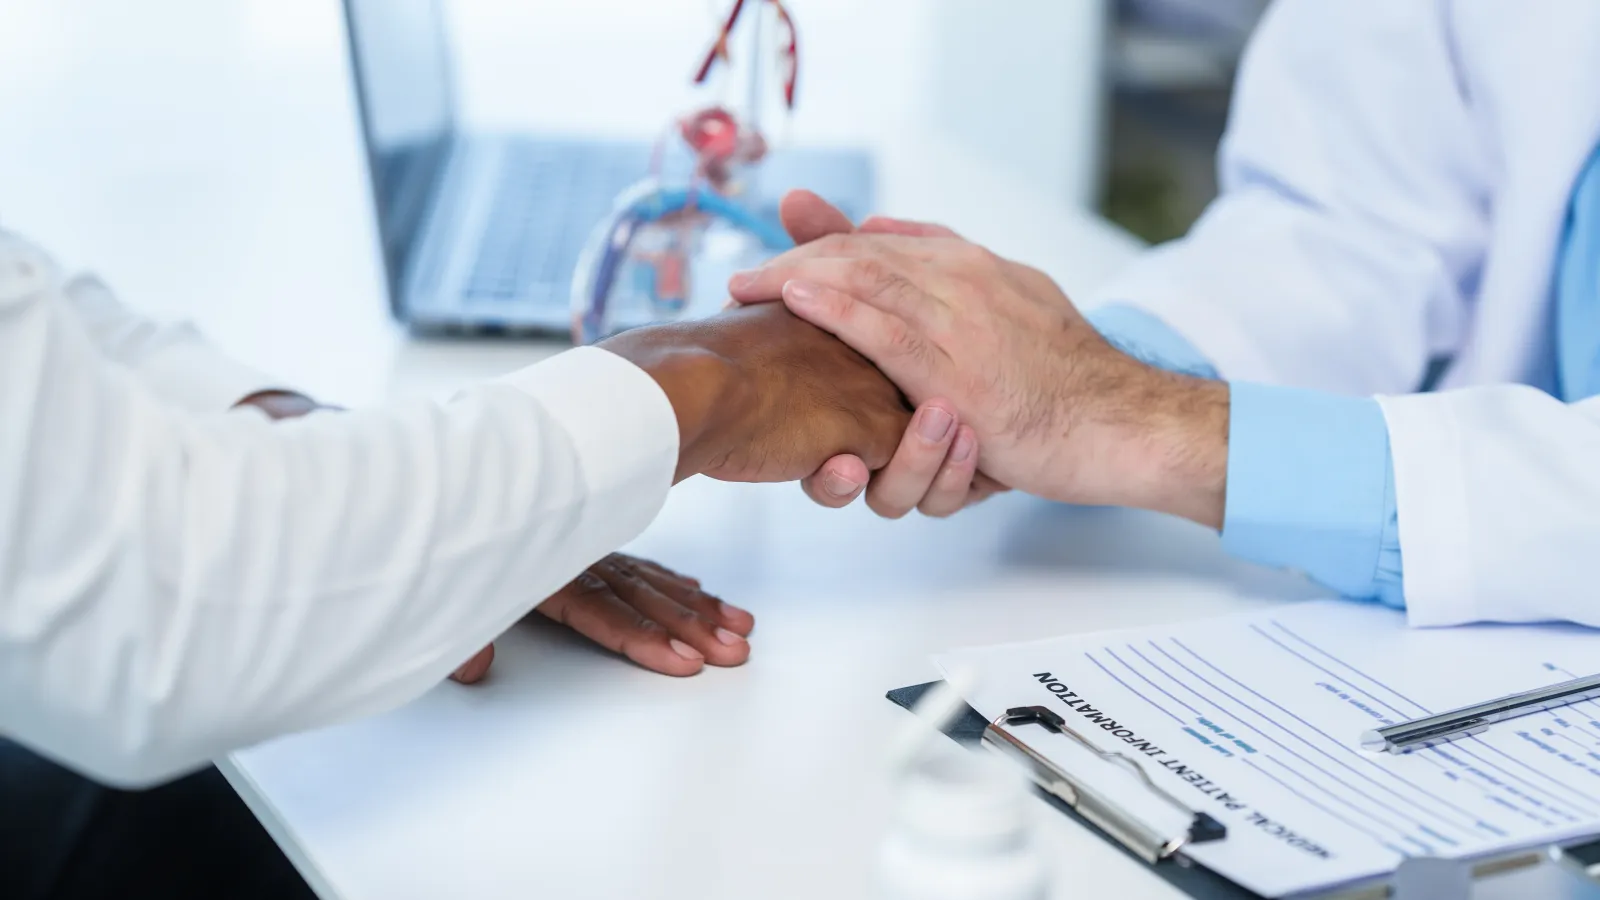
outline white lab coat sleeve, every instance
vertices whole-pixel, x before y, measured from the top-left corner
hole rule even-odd
[[[1510,385],[1380,398],[1390,435],[1404,572],[1404,594],[1411,624],[1450,625],[1476,621],[1568,620],[1600,627],[1600,595],[1595,592],[1594,564],[1600,553],[1600,397],[1568,405],[1533,387]]]
[[[1459,86],[1442,3],[1382,0],[1277,0],[1269,9],[1244,56],[1219,163],[1221,192],[1186,237],[1153,249],[1085,304],[1124,303],[1152,312],[1185,336],[1227,378],[1362,394],[1416,389],[1432,356],[1451,353],[1461,338],[1465,298],[1482,262],[1488,228],[1481,146]]]
[[[599,348],[581,348],[459,395],[453,402],[317,415],[284,423],[245,413],[193,415],[164,402],[101,353],[63,301],[61,281],[42,257],[0,235],[0,733],[101,779],[122,785],[149,784],[261,739],[392,708],[424,692],[592,562],[636,536],[659,511],[678,460],[676,419],[666,395],[644,371]]]
[[[64,284],[61,292],[67,308],[75,314],[91,339],[108,360],[125,367],[157,395],[174,406],[197,413],[224,411],[252,394],[270,390],[295,390],[281,380],[273,379],[219,351],[189,322],[159,322],[140,316],[124,306],[107,286],[93,275],[81,275]]]

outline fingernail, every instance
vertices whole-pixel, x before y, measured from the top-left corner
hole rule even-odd
[[[834,472],[826,472],[821,479],[823,488],[831,495],[837,497],[847,497],[852,495],[860,488],[859,484]]]
[[[972,433],[968,431],[962,433],[958,436],[950,453],[950,460],[957,463],[966,461],[973,453],[976,441]]]
[[[677,654],[686,659],[692,661],[703,661],[705,656],[691,646],[677,639],[672,639],[668,642],[671,647]]]
[[[733,645],[743,643],[744,639],[735,633],[724,628],[718,627],[715,631],[715,635],[719,641],[725,645]]]
[[[725,616],[734,615],[748,615],[747,611],[719,599],[717,602],[720,613]]]
[[[944,440],[953,424],[954,419],[947,411],[938,407],[930,407],[922,410],[918,417],[918,433],[926,441],[933,443],[938,443]]]
[[[792,280],[785,283],[783,290],[785,298],[793,302],[801,304],[808,304],[814,302],[817,298],[817,287],[805,282]]]
[[[758,270],[743,270],[733,274],[730,278],[729,285],[730,289],[735,290],[740,290],[751,286],[756,280],[759,273]]]

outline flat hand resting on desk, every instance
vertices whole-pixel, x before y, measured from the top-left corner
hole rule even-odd
[[[703,591],[698,580],[672,571],[656,563],[613,552],[538,606],[538,612],[648,669],[681,677],[698,673],[705,665],[736,666],[746,661],[751,650],[746,639],[754,627],[754,616]],[[479,681],[487,674],[494,655],[492,644],[477,654],[450,677],[466,685]]]

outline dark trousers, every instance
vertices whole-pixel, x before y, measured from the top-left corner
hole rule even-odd
[[[110,898],[265,900],[312,900],[314,895],[215,767],[150,790],[131,792],[103,787],[0,738],[0,898],[7,900],[94,900]]]

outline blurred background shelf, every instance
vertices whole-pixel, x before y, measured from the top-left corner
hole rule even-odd
[[[1157,242],[1181,236],[1216,192],[1215,150],[1225,124],[1230,93],[1242,48],[1265,8],[1268,0],[1117,0],[1107,44],[1106,84],[1108,113],[1103,143],[1108,162],[1098,198],[1098,209],[1110,219],[1147,241]]]

